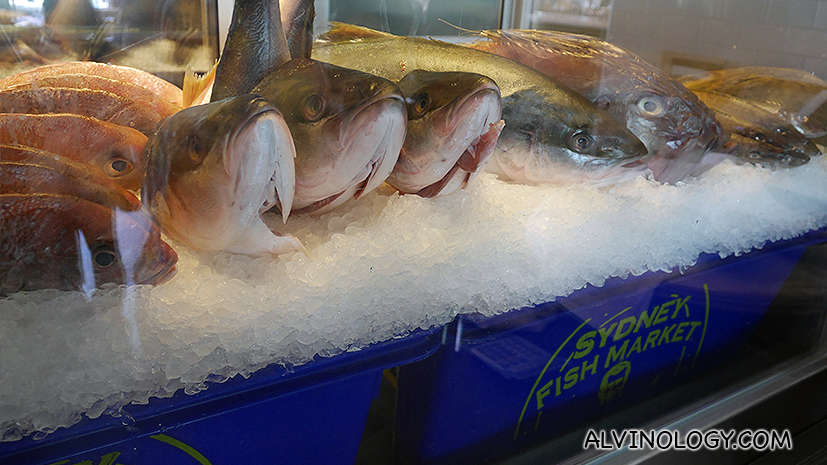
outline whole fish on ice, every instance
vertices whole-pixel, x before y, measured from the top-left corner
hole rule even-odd
[[[577,93],[537,71],[508,59],[465,47],[434,40],[396,36],[352,25],[335,24],[333,28],[314,44],[313,58],[381,76],[397,82],[412,70],[482,72],[495,81],[502,95],[502,117],[505,123],[492,159],[485,168],[510,179],[525,182],[589,182],[604,183],[615,182],[640,173],[641,167],[636,161],[646,154],[645,145],[621,123]]]
[[[139,212],[125,212],[69,195],[37,194],[0,194],[0,271],[0,296],[22,291],[32,291],[42,289],[79,290],[88,292],[104,283],[133,284],[159,284],[174,275],[177,255],[160,237],[160,233],[148,217]]]
[[[302,249],[300,243],[292,237],[275,235],[263,222],[260,213],[278,205],[286,222],[293,203],[295,176],[294,158],[295,150],[288,127],[281,114],[270,102],[259,96],[245,94],[211,103],[187,108],[162,120],[147,147],[147,169],[142,191],[142,200],[167,234],[184,244],[202,250],[224,250],[254,255],[275,254]]]
[[[427,197],[450,193],[463,186],[485,167],[494,149],[503,125],[501,121],[501,100],[498,87],[490,78],[474,73],[452,72],[436,72],[413,70],[397,83],[404,96],[408,114],[407,133],[397,162],[386,182],[403,193],[415,193]]]
[[[471,47],[509,58],[539,71],[568,86],[620,120],[646,145],[648,156],[644,158],[657,179],[664,182],[675,182],[689,175],[707,151],[719,149],[726,140],[726,135],[710,110],[689,90],[631,52],[594,37],[555,31],[525,30],[492,30],[480,32],[487,40],[476,42]]]

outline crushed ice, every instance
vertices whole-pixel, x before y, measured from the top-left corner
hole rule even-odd
[[[486,173],[465,190],[431,200],[379,190],[318,218],[291,217],[286,228],[274,213],[265,219],[273,229],[300,237],[312,256],[296,253],[272,260],[224,253],[199,253],[173,243],[180,256],[177,276],[159,287],[106,287],[89,299],[85,294],[47,290],[0,299],[0,423],[3,441],[76,423],[82,416],[119,415],[123,404],[148,402],[149,397],[168,397],[180,389],[193,394],[212,382],[249,374],[271,363],[300,364],[319,354],[330,355],[451,321],[457,313],[476,311],[492,314],[564,296],[590,283],[600,286],[608,276],[626,276],[690,266],[702,252],[739,255],[770,241],[792,237],[827,224],[827,158],[819,157],[799,168],[775,171],[725,162],[700,177],[674,186],[658,184],[642,176],[609,189],[584,186],[528,186],[505,183]]]

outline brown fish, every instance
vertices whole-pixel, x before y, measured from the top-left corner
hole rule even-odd
[[[145,134],[151,132],[161,119],[161,115],[145,106],[134,101],[126,99],[110,92],[102,90],[81,89],[54,87],[42,87],[33,89],[14,89],[0,90],[0,113],[18,113],[35,114],[68,113],[91,117],[122,126],[135,128]]]
[[[691,92],[657,68],[630,51],[594,37],[555,31],[523,30],[492,30],[480,32],[487,40],[472,44],[471,47],[508,58],[540,71],[576,91],[625,124],[646,146],[649,155],[644,158],[658,181],[675,182],[693,173],[696,165],[707,151],[719,148],[726,140],[726,135],[710,110]]]
[[[679,79],[685,86],[694,91],[714,91],[734,96],[751,102],[783,118],[807,138],[815,138],[827,135],[827,85],[811,80],[780,78],[777,74],[763,75],[748,75],[736,68],[713,71],[699,77],[687,76]]]
[[[159,231],[145,215],[139,212],[125,212],[72,196],[43,194],[2,194],[0,198],[0,279],[0,296],[20,291],[32,291],[41,289],[78,290],[89,292],[104,283],[133,284],[158,284],[170,278],[174,272],[177,256],[173,249],[161,240]]]
[[[148,138],[135,129],[104,122],[90,117],[68,114],[31,115],[10,113],[12,114],[0,114],[0,144],[28,146],[55,153],[73,160],[94,165],[124,188],[135,190],[140,187],[145,170],[143,150]]]
[[[780,116],[750,102],[733,96],[717,92],[695,91],[696,95],[715,113],[717,119],[725,129],[735,134],[760,142],[764,142],[777,147],[777,152],[797,152],[808,158],[820,154],[819,150],[813,142],[805,137]]]
[[[182,90],[170,82],[142,70],[131,67],[84,61],[75,61],[41,66],[36,68],[12,75],[0,80],[0,89],[8,88],[23,83],[32,82],[46,77],[72,74],[93,75],[130,83],[140,86],[168,101],[182,107]]]
[[[180,110],[182,106],[161,98],[156,94],[145,88],[129,82],[93,75],[75,73],[40,77],[36,79],[11,86],[9,89],[34,89],[48,87],[54,87],[99,90],[110,92],[125,99],[142,104],[163,117],[168,116]]]
[[[0,194],[65,194],[91,201],[110,208],[119,208],[125,211],[132,211],[141,209],[141,203],[135,194],[118,186],[105,176],[85,168],[71,165],[64,163],[62,168],[22,162],[0,161]]]
[[[735,157],[740,161],[745,161],[766,168],[789,168],[804,165],[810,161],[810,156],[799,151],[784,149],[770,143],[743,136],[734,132],[723,149],[724,152]]]

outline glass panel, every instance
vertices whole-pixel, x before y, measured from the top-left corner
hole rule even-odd
[[[498,2],[487,0],[473,0],[458,2],[419,0],[380,0],[368,2],[357,0],[329,0],[330,20],[357,24],[397,34],[421,36],[457,36],[459,31],[456,27],[474,30],[496,28],[499,22],[500,6]]]
[[[5,0],[0,5],[2,12],[0,19],[4,33],[0,41],[0,77],[22,70],[49,63],[76,60],[90,60],[137,67],[163,76],[180,83],[183,69],[189,64],[199,71],[208,71],[218,56],[216,0]]]

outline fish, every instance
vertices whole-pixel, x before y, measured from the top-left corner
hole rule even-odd
[[[281,22],[284,29],[291,58],[311,58],[311,53],[313,42],[313,21],[315,17],[315,8],[313,0],[279,0],[280,8]]]
[[[49,166],[38,164],[12,161],[8,161],[0,155],[0,194],[35,194],[39,193],[58,194],[65,194],[91,201],[109,208],[118,208],[124,211],[133,211],[140,210],[142,204],[135,194],[116,185],[109,178],[81,166],[74,166],[68,163],[56,164]]]
[[[799,153],[808,158],[821,154],[818,148],[812,141],[801,134],[784,119],[748,101],[717,92],[695,91],[696,95],[714,112],[716,118],[724,128],[732,133],[760,142],[764,142],[777,147],[777,151]]]
[[[358,198],[380,186],[389,176],[397,160],[405,138],[407,113],[402,93],[396,85],[388,80],[358,71],[304,58],[297,58],[290,61],[268,75],[253,89],[253,93],[268,99],[283,113],[296,147],[296,175],[293,211],[319,214],[332,209],[353,197]]]
[[[9,86],[8,90],[22,90],[52,87],[83,89],[106,91],[128,100],[145,106],[163,117],[168,116],[181,110],[182,106],[161,98],[156,94],[145,88],[129,82],[88,74],[75,74],[61,74],[41,77]]]
[[[11,113],[2,113],[0,117],[0,144],[31,147],[58,154],[72,160],[94,165],[118,184],[126,189],[135,190],[140,187],[144,171],[144,149],[148,137],[135,129],[117,125],[81,115],[63,114],[32,115]]]
[[[266,76],[291,59],[284,30],[282,26],[278,0],[235,0],[232,18],[226,41],[215,72],[215,82],[212,89],[211,100],[213,102],[248,93]]]
[[[187,108],[162,120],[147,145],[148,162],[141,192],[143,204],[168,235],[177,241],[195,249],[215,251],[223,250],[251,255],[278,254],[303,249],[301,243],[291,236],[274,234],[264,223],[260,214],[276,206],[280,209],[285,223],[292,207],[295,184],[295,147],[282,113],[263,97],[251,94],[242,95]]]
[[[468,45],[473,48],[495,54],[516,61],[539,71],[574,90],[625,124],[646,146],[648,154],[644,159],[657,181],[673,183],[689,176],[707,151],[719,149],[726,140],[726,134],[710,110],[689,90],[632,52],[600,39],[590,36],[556,31],[534,30],[486,30],[479,33],[484,39]]]
[[[111,209],[91,201],[68,195],[40,194],[0,194],[0,261],[0,295],[4,296],[21,291],[33,291],[41,289],[71,290],[89,292],[105,283],[128,284],[162,284],[174,275],[178,256],[170,246],[161,240],[160,232],[148,217],[140,212],[127,212]]]
[[[71,74],[92,75],[129,83],[142,87],[163,99],[181,107],[182,103],[182,90],[170,82],[145,71],[132,67],[87,61],[72,61],[61,63],[45,65],[8,76],[0,80],[0,89],[6,89],[21,84],[35,81],[48,77]]]
[[[134,128],[146,134],[152,130],[162,118],[160,114],[137,102],[129,100],[107,91],[99,90],[52,87],[40,87],[33,89],[12,89],[0,90],[0,113],[20,113],[31,114],[68,113],[91,117],[122,126]]]
[[[492,79],[476,73],[454,72],[433,72],[414,69],[397,83],[404,96],[408,114],[407,133],[396,164],[386,182],[402,193],[415,193],[425,197],[448,194],[464,186],[484,168],[494,150],[504,123],[501,119],[501,100],[498,88]]]
[[[764,76],[824,86],[827,86],[827,82],[810,72],[801,69],[780,67],[754,66],[747,66],[700,72],[684,75],[677,78],[680,82],[692,82],[693,86],[714,88],[723,85],[729,85],[744,80],[750,79],[756,76]]]
[[[811,157],[803,152],[785,149],[769,143],[740,135],[741,134],[733,133],[722,151],[735,157],[742,162],[746,162],[766,168],[790,168],[800,166],[809,162]]]
[[[734,71],[718,70],[709,73],[710,77],[695,78],[687,77],[679,79],[686,87],[694,91],[713,91],[730,95],[748,101],[782,117],[807,138],[817,138],[827,135],[827,85],[813,80],[791,79],[782,78],[777,75],[747,75],[736,68]]]
[[[634,163],[647,153],[645,145],[620,122],[577,93],[537,71],[508,59],[470,48],[429,39],[396,36],[357,26],[333,23],[333,27],[315,42],[312,54],[313,59],[363,71],[397,82],[414,69],[445,72],[485,72],[499,87],[502,99],[502,118],[505,124],[486,170],[493,170],[508,180],[531,183],[604,182],[618,181],[641,173],[640,169],[620,169],[624,166],[640,165]]]

